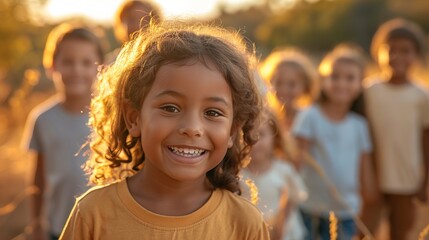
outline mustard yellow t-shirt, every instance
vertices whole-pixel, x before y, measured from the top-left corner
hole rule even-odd
[[[112,239],[149,239],[153,240],[176,239],[214,239],[218,240],[229,239],[239,240],[250,239],[264,240],[269,238],[268,230],[259,211],[255,206],[243,198],[228,191],[219,189],[214,191],[208,201],[198,210],[188,215],[182,216],[164,216],[148,211],[136,202],[130,193],[126,181],[122,181],[103,187],[90,190],[77,201],[59,239],[76,239],[80,240],[89,239],[101,239],[105,240]]]

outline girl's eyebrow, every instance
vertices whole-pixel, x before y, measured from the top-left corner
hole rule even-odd
[[[183,94],[173,90],[164,90],[156,95],[155,98],[157,98],[168,95],[180,98],[185,98],[187,97]],[[205,101],[212,102],[216,102],[221,103],[226,106],[229,106],[229,104],[227,100],[222,97],[214,96],[210,97],[208,97],[204,99]]]
[[[154,97],[158,98],[166,95],[170,95],[181,98],[185,98],[185,95],[181,94],[181,93],[171,90],[165,90],[161,92]]]
[[[208,97],[204,100],[211,102],[216,102],[221,103],[226,106],[228,107],[229,105],[228,103],[224,98],[220,97]]]

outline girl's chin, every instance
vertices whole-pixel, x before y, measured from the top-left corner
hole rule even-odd
[[[179,182],[195,182],[201,180],[201,178],[205,178],[206,177],[206,173],[200,173],[188,171],[180,171],[180,170],[168,175],[171,176],[169,177]]]

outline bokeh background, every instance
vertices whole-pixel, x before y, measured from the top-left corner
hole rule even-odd
[[[123,0],[0,0],[0,239],[25,239],[25,228],[29,220],[29,196],[33,190],[28,186],[32,175],[33,163],[20,148],[19,144],[27,115],[32,108],[55,93],[52,82],[47,80],[42,65],[43,48],[49,31],[60,22],[70,20],[87,22],[97,27],[98,34],[103,36],[106,53],[119,47],[112,30],[114,13]],[[359,44],[367,52],[370,63],[369,73],[376,71],[375,64],[371,64],[368,52],[372,36],[381,23],[395,17],[402,17],[415,21],[428,33],[429,29],[429,0],[203,0],[153,0],[158,4],[166,19],[179,19],[183,21],[206,22],[215,22],[229,28],[238,29],[256,48],[257,56],[262,60],[273,49],[286,46],[292,46],[302,48],[311,56],[316,65],[325,52],[341,42],[353,42]],[[429,72],[423,64],[416,73],[423,83],[429,83]],[[429,206],[421,206],[421,220],[416,229],[428,223]]]

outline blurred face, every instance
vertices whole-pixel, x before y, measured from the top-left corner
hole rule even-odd
[[[342,104],[350,104],[357,98],[361,91],[361,85],[362,75],[361,70],[357,64],[352,62],[344,61],[336,61],[332,67],[332,72],[330,76],[325,78],[322,84],[323,90],[327,97],[330,102]]]
[[[129,39],[132,34],[143,28],[147,27],[150,21],[150,10],[137,6],[133,7],[132,7],[126,11],[122,19],[122,24],[125,29],[126,30],[128,39]]]
[[[379,61],[382,66],[386,66],[390,67],[394,76],[406,76],[408,72],[416,60],[417,58],[417,50],[415,44],[410,40],[406,38],[393,38],[388,41],[387,45],[381,47],[379,55]]]
[[[190,65],[180,66],[172,64],[162,66],[157,74],[152,87],[145,98],[141,111],[137,115],[137,122],[130,128],[130,134],[136,137],[140,136],[143,150],[145,154],[145,170],[155,172],[161,177],[167,177],[179,181],[191,181],[205,179],[205,174],[219,164],[223,159],[228,148],[232,146],[231,128],[233,121],[233,108],[231,91],[228,84],[219,71],[209,69],[201,63]]]
[[[273,155],[274,147],[274,133],[271,126],[267,123],[262,126],[259,131],[259,138],[256,144],[254,145],[253,146],[250,154],[252,163],[253,162],[258,162],[267,161],[271,159]]]
[[[53,78],[55,85],[59,91],[64,92],[67,96],[82,97],[90,96],[92,91],[92,87],[97,75],[97,67],[96,63],[100,61],[98,55],[96,46],[92,43],[87,41],[71,39],[70,40],[66,40],[60,44],[58,54],[54,61],[53,70]]]
[[[284,65],[280,65],[273,77],[272,82],[274,88],[276,92],[276,95],[280,102],[285,105],[293,105],[298,98],[304,94],[305,90],[305,77],[300,70],[293,66]]]

